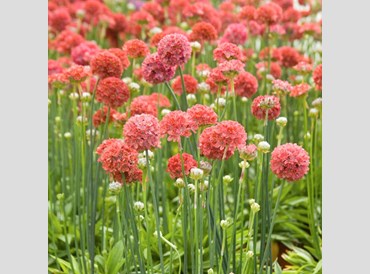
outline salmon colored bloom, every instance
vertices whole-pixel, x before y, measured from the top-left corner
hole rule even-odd
[[[129,89],[125,83],[120,79],[113,77],[109,77],[100,81],[97,87],[96,92],[96,97],[97,101],[103,103],[107,106],[115,109],[121,106],[128,101],[129,97]]]
[[[159,123],[156,117],[152,115],[146,114],[141,114],[130,117],[124,126],[123,133],[126,144],[135,150],[140,151],[152,149],[160,146],[159,127]]]
[[[58,32],[60,32],[64,30],[71,22],[72,20],[70,15],[67,9],[65,8],[59,8],[57,9],[56,9],[52,12],[48,14],[50,14],[49,19],[49,24],[52,28],[54,30]]]
[[[280,107],[281,109],[279,98],[275,96],[267,95],[263,95],[265,96],[259,96],[254,99],[251,106],[252,114],[259,120],[265,120],[266,118],[266,113],[268,116],[268,120],[273,120],[277,118],[280,114]]]
[[[130,109],[130,115],[133,116],[141,114],[148,114],[152,115],[156,117],[158,115],[158,111],[156,102],[154,101],[152,97],[146,95],[142,95],[142,96],[135,97],[132,101],[129,107]]]
[[[217,121],[217,115],[212,108],[209,107],[204,105],[198,104],[196,104],[187,110],[187,112],[192,120],[196,123],[198,127],[200,126],[211,125],[216,123]]]
[[[293,48],[288,46],[285,46],[278,49],[279,52],[281,57],[280,62],[283,67],[293,67],[296,65],[297,65],[301,58],[301,56],[297,50]]]
[[[272,81],[273,85],[273,89],[278,92],[280,91],[286,94],[291,92],[292,88],[293,88],[291,84],[289,82],[278,79]]]
[[[292,97],[298,97],[303,95],[307,93],[311,88],[311,86],[310,85],[306,83],[302,83],[295,86],[294,85],[290,93],[291,98]]]
[[[122,66],[123,70],[125,70],[130,66],[130,62],[128,58],[127,53],[123,50],[119,48],[111,48],[107,51],[113,54],[120,59]]]
[[[284,179],[291,182],[297,181],[303,178],[307,173],[309,169],[310,158],[307,152],[301,147],[296,144],[288,143],[287,144],[281,145],[275,148],[271,155],[270,164],[272,172],[280,179]]]
[[[313,73],[313,79],[316,85],[316,89],[321,90],[322,90],[322,64],[318,65],[315,69]]]
[[[142,58],[147,56],[150,52],[148,47],[144,41],[138,39],[134,39],[128,41],[124,44],[123,49],[127,54],[128,57],[133,58]]]
[[[278,23],[282,18],[282,8],[276,4],[271,2],[268,3],[263,5],[258,8],[256,12],[256,18],[259,23],[263,23],[269,25],[273,25]]]
[[[257,92],[258,88],[258,82],[257,80],[251,73],[247,72],[241,72],[235,79],[235,93],[240,96],[250,98]]]
[[[226,160],[231,157],[234,153],[235,149],[240,148],[244,146],[247,139],[247,135],[242,125],[235,121],[223,121],[213,126],[209,127],[204,130],[200,136],[199,141],[199,147],[201,154],[210,159],[217,159],[221,160],[224,156]]]
[[[105,125],[107,118],[108,112],[108,108],[109,107],[105,106],[103,108],[96,111],[93,116],[93,123],[94,127],[98,127],[101,125]],[[113,122],[115,120],[114,117],[116,115],[117,111],[113,109],[110,109],[109,117],[108,122],[109,123]]]
[[[241,10],[239,14],[239,18],[242,20],[246,19],[246,20],[250,21],[251,20],[255,20],[256,14],[256,8],[254,6],[246,5]]]
[[[228,83],[228,78],[226,77],[225,76],[220,69],[220,68],[217,67],[212,69],[210,74],[206,82],[209,83],[208,79],[209,80],[210,80],[216,84],[217,85],[227,85]]]
[[[209,42],[213,41],[217,39],[217,32],[215,28],[214,28],[212,24],[205,22],[199,22],[192,26],[192,31],[189,37],[190,41],[194,41],[205,42],[205,41]]]
[[[185,64],[189,59],[191,55],[191,47],[189,42],[186,36],[180,34],[174,33],[176,34],[169,34],[163,37],[158,44],[158,55],[164,64],[171,66],[176,66]]]
[[[168,141],[180,142],[180,137],[190,137],[192,132],[195,132],[198,128],[194,120],[193,121],[188,113],[182,111],[176,110],[177,111],[172,111],[165,115],[160,122],[160,132],[162,137],[168,134]]]
[[[223,74],[224,75],[229,78],[232,78],[243,72],[244,72],[244,70],[245,64],[239,60],[229,60],[231,61],[226,61],[219,64],[218,67],[218,68]]]
[[[258,153],[257,147],[255,144],[252,144],[244,146],[240,148],[239,147],[239,152],[240,158],[241,158],[247,161],[251,161],[255,159],[257,157]]]
[[[54,60],[50,60],[52,59],[48,60],[48,75],[56,74],[57,73],[61,73],[63,72],[63,68],[61,64],[58,61]]]
[[[187,95],[188,94],[195,94],[197,91],[198,82],[195,78],[190,75],[186,74],[184,74],[183,76],[184,78],[184,82]],[[172,87],[175,93],[179,95],[181,95],[183,91],[182,88],[182,83],[181,78],[182,77],[178,76],[173,80],[172,85]]]
[[[171,107],[171,103],[169,99],[164,95],[159,93],[152,93],[149,97],[151,98],[153,102],[155,102],[157,106],[162,107]]]
[[[88,66],[73,65],[64,72],[67,78],[72,82],[78,83],[84,81],[90,74],[90,67]]]
[[[142,64],[142,70],[143,78],[148,82],[152,84],[157,84],[167,82],[172,79],[175,74],[175,67],[164,64],[157,53],[153,54],[151,54],[147,56],[144,60]]]
[[[65,29],[59,34],[53,42],[52,41],[51,47],[56,49],[59,53],[70,53],[73,48],[77,46],[84,41],[84,38],[80,35],[68,29]]]
[[[171,178],[174,179],[179,178],[183,178],[182,166],[180,154],[177,154],[169,158],[167,167],[166,171],[169,173]],[[183,162],[184,166],[184,170],[185,176],[188,176],[192,168],[197,167],[197,162],[193,157],[193,156],[187,153],[182,153]]]
[[[122,62],[121,61],[118,57],[111,53],[107,51],[102,51],[98,53],[91,59],[90,66],[93,74],[99,76],[100,78],[104,78],[111,77],[120,78],[123,72]]]
[[[241,60],[243,55],[241,49],[236,45],[232,43],[225,42],[218,45],[218,46],[213,52],[213,56],[215,61],[219,63],[227,61],[236,59],[237,60]]]
[[[71,54],[71,55],[73,62],[79,65],[89,65],[91,60],[93,56],[99,52],[100,50],[99,46],[94,42],[90,41],[86,41],[81,43],[77,46],[72,49]]]

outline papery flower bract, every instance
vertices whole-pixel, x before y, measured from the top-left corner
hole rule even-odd
[[[161,136],[168,135],[168,141],[180,142],[180,137],[190,137],[191,133],[196,131],[197,127],[196,123],[191,118],[188,113],[182,111],[176,110],[177,111],[172,111],[163,117],[163,118],[160,122],[160,130]]]
[[[277,118],[280,114],[280,110],[281,106],[280,105],[279,98],[275,96],[271,95],[266,95],[262,96],[259,96],[254,99],[251,106],[252,114],[259,120],[265,120],[266,118],[266,112],[268,112],[268,120],[273,120]]]
[[[191,47],[189,42],[186,36],[180,34],[174,33],[176,34],[169,34],[163,37],[158,44],[158,48],[157,52],[162,62],[170,66],[177,66],[185,64],[189,59],[191,55]]]
[[[215,125],[207,128],[201,133],[199,140],[199,147],[201,154],[210,159],[217,159],[221,160],[224,156],[226,160],[233,155],[235,149],[239,148],[245,145],[247,139],[247,135],[242,125],[235,121],[223,121]]]
[[[129,40],[124,44],[123,49],[127,54],[128,57],[133,58],[139,58],[146,57],[150,52],[148,47],[144,41],[137,39],[131,39],[133,40]]]
[[[123,70],[122,63],[120,59],[118,57],[111,53],[107,51],[102,51],[98,53],[91,59],[90,64],[92,74],[99,76],[101,78],[111,77],[120,78],[122,74]]]
[[[310,85],[306,83],[301,83],[303,84],[300,84],[293,86],[292,91],[291,89],[290,96],[293,97],[298,97],[303,95],[307,93],[311,88],[311,86]]]
[[[173,66],[169,66],[163,63],[157,53],[153,54],[151,54],[147,56],[144,60],[142,64],[142,70],[143,78],[148,82],[152,84],[157,84],[165,82],[167,82],[172,79],[175,74],[175,67]]]
[[[184,79],[185,89],[187,94],[194,94],[198,91],[197,90],[198,83],[196,79],[190,75],[186,74],[183,75]],[[172,87],[175,93],[179,95],[181,95],[183,91],[182,88],[182,81],[180,76],[178,76],[173,80],[172,85]]]
[[[236,45],[232,43],[225,42],[218,45],[218,46],[213,52],[213,59],[219,63],[236,59],[237,60],[241,60],[242,58],[242,52],[240,48]]]
[[[256,78],[251,74],[248,72],[241,72],[235,79],[235,93],[240,96],[250,98],[257,92],[258,88],[258,82]]]
[[[288,143],[279,146],[275,148],[271,155],[270,163],[272,172],[280,179],[284,179],[291,182],[296,181],[302,179],[309,169],[310,158],[307,152],[301,147],[295,144]]]
[[[159,147],[160,145],[159,128],[159,124],[157,118],[152,115],[146,114],[141,114],[130,117],[124,126],[123,133],[125,142],[131,147],[138,151],[148,150],[154,148]]]
[[[209,107],[204,105],[198,104],[197,104],[187,110],[188,115],[189,113],[190,118],[196,122],[197,126],[210,125],[215,124],[217,121],[217,115],[212,108]]]
[[[167,167],[166,171],[169,172],[170,175],[172,179],[181,178],[183,178],[182,168],[181,157],[180,159],[180,154],[177,154],[169,158]],[[184,170],[185,176],[188,176],[192,168],[197,167],[197,162],[193,157],[193,156],[187,153],[182,153],[183,160],[184,164]]]
[[[100,81],[97,87],[96,92],[96,100],[112,108],[117,108],[123,105],[129,98],[129,90],[126,84],[120,79],[113,77],[108,77]]]

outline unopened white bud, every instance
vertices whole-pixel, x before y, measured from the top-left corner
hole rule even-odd
[[[249,168],[250,164],[246,161],[242,161],[239,163],[239,167],[242,168]]]
[[[220,225],[222,229],[226,229],[230,224],[228,220],[221,220]]]
[[[61,121],[61,120],[60,116],[56,116],[55,118],[55,122],[58,123],[62,122]]]
[[[130,85],[128,84],[132,83],[132,78],[129,77],[125,77],[121,80],[127,85]]]
[[[253,140],[257,143],[262,142],[264,140],[264,136],[260,134],[256,134],[253,136]]]
[[[136,201],[134,204],[134,209],[138,212],[140,212],[144,210],[144,203],[143,203],[140,201]]]
[[[309,116],[314,118],[318,117],[319,111],[317,108],[311,108],[309,111]]]
[[[146,159],[145,157],[143,158],[139,158],[138,161],[138,167],[141,169],[145,169],[146,167]]]
[[[257,146],[258,150],[262,152],[263,153],[268,153],[270,150],[270,144],[268,142],[264,141],[261,142],[257,144],[259,145]]]
[[[287,118],[285,117],[280,117],[276,119],[276,121],[277,125],[281,127],[285,127],[287,123]]]
[[[209,270],[208,268],[207,274],[214,274],[214,271],[211,267]]]
[[[245,103],[246,102],[248,102],[248,98],[243,96],[241,99],[241,101]]]
[[[196,168],[192,168],[190,171],[190,178],[194,180],[198,180],[202,179],[204,173],[202,169]]]
[[[320,98],[315,99],[312,103],[312,106],[316,108],[320,108],[322,105],[322,98],[318,97]]]
[[[135,93],[139,92],[140,90],[140,85],[138,83],[132,82],[128,84],[128,85],[130,92]]]
[[[73,136],[72,135],[70,132],[66,132],[65,134],[64,132],[64,138],[69,139]]]
[[[201,93],[205,93],[209,91],[210,89],[209,83],[208,85],[206,82],[202,82],[198,84],[197,87],[198,91]]]
[[[188,189],[190,193],[195,193],[195,191],[196,189],[194,184],[188,184]]]
[[[83,92],[81,98],[81,99],[83,102],[87,102],[91,101],[91,94],[88,92]]]
[[[254,203],[255,203],[255,199],[249,199],[248,202],[250,205]]]
[[[111,182],[109,185],[109,191],[113,194],[115,195],[119,193],[122,187],[122,185],[118,182]]]
[[[175,186],[179,188],[183,188],[185,187],[185,183],[183,179],[181,178],[177,178],[174,184]]]
[[[230,175],[227,175],[223,176],[223,183],[227,184],[232,182],[233,180],[233,179]]]
[[[77,100],[79,98],[79,94],[75,92],[74,92],[69,95],[69,99],[73,101]]]
[[[197,52],[200,51],[201,47],[201,44],[199,42],[195,41],[194,42],[190,42],[190,45],[193,51]]]
[[[189,26],[187,22],[181,22],[180,24],[180,28],[184,29],[185,30],[189,28]]]
[[[134,11],[135,9],[135,5],[132,3],[128,3],[127,5],[127,9],[131,11]]]
[[[248,251],[246,254],[247,258],[252,258],[254,255],[253,251]]]
[[[222,108],[225,107],[226,103],[226,99],[221,97],[215,100],[215,104]]]
[[[158,27],[153,27],[155,28],[150,29],[149,34],[151,36],[153,36],[154,35],[162,32],[162,29]]]
[[[258,213],[256,212],[260,211],[260,205],[259,204],[255,202],[256,203],[252,203],[251,205],[251,209],[254,213]]]
[[[195,94],[187,94],[186,98],[189,105],[192,105],[196,103],[197,102],[197,98],[196,98]]]
[[[76,116],[76,121],[78,124],[87,123],[87,117],[79,116],[77,118]]]
[[[171,112],[171,110],[167,109],[162,109],[161,114],[163,116],[164,116]]]

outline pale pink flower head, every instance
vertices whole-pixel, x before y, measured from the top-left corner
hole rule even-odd
[[[177,111],[172,111],[164,116],[160,123],[160,132],[161,136],[168,135],[168,141],[180,142],[181,137],[190,137],[192,132],[195,132],[198,128],[195,121],[193,121],[188,113],[182,111],[176,110]]]
[[[279,100],[279,98],[275,96],[271,95],[266,95],[262,96],[259,96],[254,99],[251,106],[252,114],[259,120],[265,120],[266,118],[266,113],[268,116],[268,120],[273,120],[277,118],[280,114],[280,110],[281,108]]]
[[[160,146],[159,127],[159,123],[156,117],[148,114],[141,114],[130,117],[124,126],[123,133],[126,144],[135,150],[140,151],[147,150],[158,147]]]
[[[301,147],[296,144],[288,143],[279,146],[275,148],[271,155],[270,165],[272,171],[278,178],[288,180],[286,181],[293,182],[302,179],[309,169],[310,158],[307,152]]]
[[[237,60],[242,60],[243,56],[242,51],[238,46],[232,43],[225,42],[218,45],[218,46],[213,52],[213,56],[215,61],[219,63],[227,61],[236,59]]]
[[[290,96],[293,97],[299,97],[305,95],[311,88],[312,87],[308,84],[306,83],[303,83],[293,86],[292,91],[291,89]]]
[[[231,61],[226,61],[219,64],[218,66],[219,70],[223,73],[223,75],[229,78],[233,78],[244,71],[245,64],[239,60],[229,60]]]
[[[273,90],[274,90],[279,93],[279,92],[283,92],[285,94],[290,93],[293,87],[292,86],[289,82],[278,79],[272,81],[273,86]]]
[[[257,92],[258,88],[258,82],[255,76],[248,72],[242,72],[236,77],[235,82],[235,93],[240,96],[250,98]]]
[[[162,62],[169,66],[180,66],[186,63],[189,59],[191,55],[191,47],[187,37],[181,34],[173,33],[175,34],[169,34],[163,37],[158,44],[158,48],[157,52]]]
[[[227,42],[232,43],[238,45],[243,45],[246,41],[248,37],[246,28],[243,24],[237,23],[232,24],[228,25],[220,42],[222,43]]]
[[[251,144],[249,145],[244,146],[240,148],[239,147],[239,152],[240,158],[244,159],[242,160],[250,161],[254,160],[257,156],[258,152],[257,150],[257,146],[255,144]]]
[[[188,115],[189,113],[190,118],[196,122],[197,126],[202,126],[215,124],[217,121],[217,115],[212,108],[209,107],[204,105],[198,104],[197,104],[187,110]]]
[[[201,154],[210,159],[217,159],[221,160],[224,156],[226,160],[233,155],[235,150],[244,146],[247,139],[247,134],[244,129],[242,125],[235,121],[223,121],[215,125],[205,129],[200,136],[199,141],[199,147]]]
[[[151,54],[147,56],[144,60],[142,64],[142,74],[144,79],[148,82],[152,84],[157,84],[167,82],[172,79],[175,74],[175,67],[173,66],[169,66],[163,63],[157,53],[153,54]]]

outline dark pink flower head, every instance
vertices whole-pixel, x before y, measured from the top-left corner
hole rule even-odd
[[[181,159],[180,154],[177,154],[169,158],[167,167],[166,171],[169,172],[171,178],[174,179],[179,178],[183,178],[182,167]],[[187,153],[183,153],[182,155],[184,164],[184,170],[185,176],[188,176],[192,168],[197,167],[197,162],[193,157],[193,156]]]
[[[125,183],[128,184],[134,182],[140,182],[142,181],[142,177],[143,171],[136,166],[132,167],[128,172],[119,172],[113,173],[112,172],[111,177],[113,177],[114,181],[120,182],[121,184]]]
[[[321,90],[322,90],[322,64],[318,65],[315,69],[313,73],[313,79],[316,85],[316,89]]]
[[[247,135],[242,125],[235,121],[223,121],[213,126],[205,129],[200,136],[199,141],[199,146],[201,154],[210,159],[217,159],[221,160],[225,155],[225,160],[231,157],[236,149],[244,146],[247,139]]]
[[[99,127],[100,125],[104,125],[107,121],[108,118],[108,123],[114,121],[114,117],[116,116],[117,112],[116,110],[112,109],[109,112],[109,117],[107,117],[108,113],[108,108],[109,107],[105,106],[104,107],[96,111],[93,116],[93,123],[94,127]]]
[[[130,62],[128,58],[127,53],[123,50],[119,48],[111,48],[107,51],[113,54],[119,58],[122,64],[123,70],[125,70],[130,66]]]
[[[71,52],[72,61],[79,65],[89,65],[91,60],[93,56],[99,52],[100,50],[99,46],[94,42],[90,41],[86,41],[81,43],[77,46],[73,48]]]
[[[131,116],[133,116],[141,114],[148,114],[152,115],[156,117],[158,114],[158,109],[156,104],[149,95],[143,95],[141,96],[135,97],[132,101],[129,107]]]
[[[173,66],[169,66],[163,63],[157,53],[155,53],[147,56],[144,60],[142,64],[142,70],[143,78],[148,82],[152,84],[157,84],[167,82],[172,79],[175,74],[175,67]]]
[[[160,147],[159,127],[159,123],[156,117],[152,115],[146,114],[139,114],[141,115],[136,115],[129,118],[124,127],[123,131],[124,139],[128,146],[138,151],[148,150],[153,148]]]
[[[148,47],[146,43],[141,40],[137,39],[133,39],[128,41],[124,44],[123,49],[127,54],[128,57],[133,58],[141,58],[146,56],[151,53],[150,52]]]
[[[137,166],[138,158],[138,152],[127,145],[123,140],[119,139],[108,139],[103,141],[103,143],[98,146],[96,152],[100,157],[98,158],[98,162],[102,163],[102,166],[105,171],[109,173],[119,173],[128,172],[132,169]]]
[[[117,108],[121,106],[128,101],[129,97],[129,90],[126,84],[120,79],[112,77],[108,77],[100,81],[97,87],[96,92],[96,97],[97,101],[103,103],[108,106],[112,108]]]
[[[286,46],[279,48],[278,50],[281,57],[280,62],[283,67],[293,67],[296,65],[297,65],[301,58],[301,56],[298,51],[294,48]]]
[[[158,54],[162,62],[170,66],[176,66],[185,64],[189,59],[191,55],[191,47],[187,37],[181,34],[173,33],[175,34],[169,34],[163,37],[158,44]]]
[[[269,3],[263,5],[258,8],[256,12],[256,17],[258,22],[263,23],[269,25],[273,25],[279,22],[282,18],[282,8],[278,5],[274,3],[269,2]]]
[[[195,94],[197,91],[198,82],[195,78],[190,75],[186,74],[184,74],[183,76],[184,78],[184,82],[187,95],[188,94]],[[177,76],[173,81],[172,83],[172,87],[175,93],[179,95],[181,95],[183,91],[182,88],[181,76]]]
[[[280,179],[284,179],[291,182],[297,181],[303,178],[308,171],[309,170],[310,158],[307,152],[301,147],[296,144],[288,143],[279,146],[275,148],[271,155],[271,159],[270,164],[272,172]]]
[[[213,56],[215,61],[219,63],[226,61],[237,59],[235,60],[241,60],[243,55],[242,54],[242,50],[236,45],[232,43],[225,42],[218,45],[218,46],[213,52]]]
[[[217,115],[212,108],[209,107],[204,105],[198,104],[197,104],[187,110],[187,112],[192,120],[196,122],[197,126],[211,125],[216,123],[217,121]]]
[[[240,148],[239,147],[239,152],[240,158],[244,159],[242,160],[250,161],[254,160],[257,156],[258,155],[257,146],[254,144],[249,144],[251,145],[246,145]]]
[[[235,82],[235,93],[240,96],[250,98],[257,92],[258,88],[258,82],[256,78],[251,73],[247,72],[242,72],[236,77]]]
[[[242,20],[246,20],[250,21],[251,20],[255,20],[256,14],[256,9],[255,7],[250,5],[245,5],[241,10],[239,14],[239,18]]]
[[[233,23],[235,24],[230,24],[226,29],[222,38],[221,39],[221,43],[227,42],[232,43],[238,45],[243,45],[246,41],[248,37],[247,32],[245,25],[238,23]]]
[[[273,120],[277,118],[280,114],[280,110],[281,106],[280,105],[279,98],[275,96],[267,95],[263,95],[265,96],[259,96],[254,99],[251,106],[252,114],[259,120],[265,120],[266,118],[266,112],[268,116],[268,120]]]
[[[275,90],[277,92],[283,92],[285,94],[290,93],[293,87],[292,86],[289,82],[278,79],[272,81],[273,86],[273,90]]]
[[[160,130],[161,136],[168,135],[168,141],[180,142],[180,137],[187,137],[191,136],[191,133],[196,131],[198,127],[195,122],[191,118],[188,113],[182,111],[176,110],[177,111],[172,111],[163,117],[163,118],[160,122]]]
[[[293,97],[299,97],[307,93],[311,88],[312,87],[308,84],[306,83],[303,83],[293,86],[292,91],[291,89],[290,96]]]
[[[99,76],[100,78],[104,78],[111,77],[120,78],[123,72],[123,69],[121,61],[118,57],[111,53],[107,51],[102,51],[93,56],[93,57],[90,62],[90,66],[93,74]]]
[[[244,71],[245,64],[239,60],[229,60],[231,61],[226,61],[219,64],[218,66],[219,70],[223,73],[223,75],[229,78],[233,78]]]

